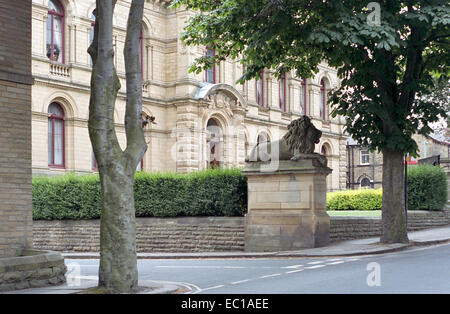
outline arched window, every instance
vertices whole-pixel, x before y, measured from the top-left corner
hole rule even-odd
[[[326,89],[324,80],[322,79],[320,83],[321,87],[320,88],[321,101],[320,99],[320,115],[323,120],[326,120]]]
[[[280,78],[279,87],[279,105],[281,110],[285,112],[286,112],[287,109],[286,104],[286,74],[284,71]]]
[[[321,154],[325,156],[327,156],[328,152],[326,147],[324,144],[321,149]]]
[[[213,63],[213,65],[205,71],[205,81],[208,83],[215,84],[215,63]],[[206,56],[212,59],[214,57],[215,53],[215,51],[208,46],[206,48]]]
[[[305,77],[302,81],[301,86],[300,105],[301,103],[302,113],[303,115],[307,115],[306,104],[306,81]]]
[[[263,70],[260,74],[259,80],[258,78],[256,81],[256,101],[259,106],[264,106],[264,73]]]
[[[269,137],[267,133],[263,132],[259,134],[257,138],[257,144],[259,144],[264,143],[269,141]]]
[[[46,42],[47,56],[50,60],[57,61],[64,64],[64,22],[64,9],[60,2],[56,0],[50,0],[48,3],[49,8],[47,20],[46,33]]]
[[[361,189],[366,189],[371,187],[371,182],[369,178],[363,178],[362,180],[361,178],[360,185]]]
[[[48,108],[48,115],[49,113],[48,122],[48,162],[49,166],[53,167],[57,167],[64,168],[65,164],[65,135],[64,116],[64,112],[62,108],[59,104],[54,102]]]
[[[207,125],[207,129],[209,146],[209,157],[208,166],[214,169],[221,166],[222,158],[222,131],[216,120],[212,118],[208,121]]]

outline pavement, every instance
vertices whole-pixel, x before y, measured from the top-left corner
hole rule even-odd
[[[405,244],[381,244],[378,237],[365,239],[334,242],[325,247],[298,250],[294,251],[266,252],[210,252],[188,253],[138,253],[138,259],[219,259],[242,258],[286,258],[333,257],[366,255],[381,254],[404,250],[414,246],[420,246],[440,244],[450,242],[450,225],[446,226],[407,233],[411,243]],[[65,285],[21,290],[6,292],[12,294],[62,294],[83,293],[89,288],[93,288],[97,286],[97,277],[93,278],[90,276],[79,276],[76,283],[68,281]],[[186,287],[181,286],[176,283],[160,281],[140,280],[139,285],[143,288],[137,293],[146,294],[166,294],[183,292]],[[99,253],[71,253],[60,253],[67,259],[99,259]]]

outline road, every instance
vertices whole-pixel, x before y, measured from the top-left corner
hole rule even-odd
[[[180,260],[138,260],[139,280],[150,280],[180,283],[186,287],[189,293],[222,294],[291,294],[316,293],[450,293],[450,244],[418,248],[394,253],[380,255],[349,257],[323,258],[252,259]],[[98,260],[66,259],[66,265],[79,265],[80,274],[82,278],[96,279],[98,272]]]

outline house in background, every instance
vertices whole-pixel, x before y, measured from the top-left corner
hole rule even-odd
[[[381,188],[382,184],[382,175],[383,157],[381,153],[376,152],[372,152],[367,148],[362,146],[350,137],[347,140],[346,148],[347,158],[346,189],[374,188]],[[419,148],[419,158],[408,157],[408,165],[412,166],[418,164],[418,160],[435,156],[442,158],[450,158],[450,144],[443,139],[432,134],[431,136],[415,135],[413,136]]]

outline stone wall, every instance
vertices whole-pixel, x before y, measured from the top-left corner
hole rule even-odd
[[[244,219],[240,217],[185,217],[181,218],[137,218],[136,235],[137,252],[195,252],[218,251],[240,251],[244,249]],[[34,248],[60,251],[93,252],[99,252],[99,220],[83,220],[79,221],[34,221]]]
[[[0,40],[0,257],[20,255],[22,250],[32,244],[32,202],[31,169],[31,85],[33,81],[31,74],[31,0],[21,1],[0,0],[0,19],[1,23]]]
[[[137,252],[194,252],[243,251],[245,238],[245,218],[241,217],[182,217],[178,218],[137,218]],[[34,221],[34,247],[39,249],[60,251],[83,252],[99,252],[99,220],[82,220],[80,221]],[[337,241],[370,237],[376,237],[380,235],[381,219],[370,217],[331,217],[330,241]],[[441,226],[450,224],[450,211],[430,212],[419,211],[408,213],[408,230],[412,231]]]
[[[381,235],[381,218],[375,217],[332,217],[331,220],[330,241],[337,241],[357,239],[369,237],[377,237]],[[412,211],[408,213],[408,231],[415,231],[429,228],[442,226],[450,224],[450,211],[446,210],[447,211]]]
[[[60,253],[54,252],[44,252],[33,250],[23,250],[23,256],[17,257],[4,258],[0,259],[0,291],[4,291],[15,290],[61,284],[65,282],[65,277],[66,267],[63,259]]]

